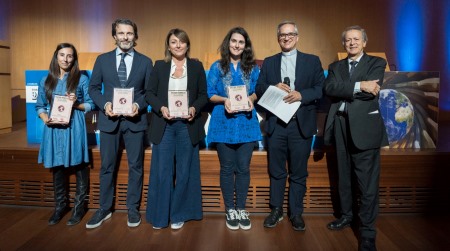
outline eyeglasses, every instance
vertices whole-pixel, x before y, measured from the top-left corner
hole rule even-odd
[[[281,39],[287,39],[285,38],[291,39],[299,34],[293,32],[291,33],[284,33],[278,34],[278,38]]]

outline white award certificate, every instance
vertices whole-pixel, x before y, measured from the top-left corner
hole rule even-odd
[[[288,123],[295,113],[300,106],[301,102],[300,101],[294,102],[290,104],[285,102],[283,98],[288,95],[288,93],[272,85],[268,87],[268,88],[258,102],[258,104],[265,108],[272,113],[282,120],[286,123]]]
[[[68,124],[70,121],[71,114],[73,103],[69,98],[68,96],[56,95],[55,94],[53,101],[51,110],[50,115],[51,123],[56,124]]]
[[[113,99],[113,112],[114,114],[123,115],[132,114],[133,112],[133,104],[134,92],[134,88],[114,88]]]
[[[228,95],[231,105],[231,110],[236,111],[240,111],[249,109],[248,99],[246,86],[244,85],[241,85],[237,86],[229,86],[228,89]]]
[[[168,93],[168,106],[169,112],[171,117],[182,118],[187,117],[189,116],[188,97],[188,92],[186,91],[174,90],[169,90]]]

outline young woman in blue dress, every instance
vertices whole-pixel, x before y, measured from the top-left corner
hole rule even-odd
[[[73,45],[68,43],[62,43],[57,46],[50,63],[49,74],[40,81],[38,91],[38,95],[36,105],[36,111],[38,115],[44,123],[43,136],[38,158],[38,163],[43,163],[45,168],[51,168],[53,176],[55,207],[54,212],[48,221],[49,225],[57,224],[63,217],[68,210],[66,175],[66,168],[74,168],[76,176],[76,191],[73,210],[71,218],[68,220],[67,225],[75,225],[80,222],[85,213],[84,202],[87,194],[88,182],[88,169],[86,165],[89,161],[88,148],[85,118],[85,112],[89,112],[94,106],[93,102],[88,94],[88,88],[89,82],[87,77],[81,74],[78,63],[77,51]],[[55,95],[67,96],[73,104],[69,123],[61,123],[51,118],[50,114]]]

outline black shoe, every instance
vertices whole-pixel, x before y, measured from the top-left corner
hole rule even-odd
[[[131,209],[128,213],[128,219],[127,223],[128,227],[136,227],[140,225],[141,221],[141,217],[139,212],[131,211]]]
[[[63,208],[61,209],[56,209],[48,221],[48,225],[54,225],[60,222],[60,221],[64,216],[67,212],[68,211],[67,208]]]
[[[297,231],[305,231],[305,224],[303,219],[301,215],[301,213],[290,218],[292,225],[293,229]]]
[[[240,215],[235,209],[232,208],[227,211],[226,212],[226,226],[231,230],[237,230],[239,229],[239,225]]]
[[[280,222],[283,218],[283,209],[280,207],[274,207],[270,213],[266,218],[264,221],[264,227],[272,228],[276,226],[278,222]]]
[[[331,230],[341,230],[345,228],[346,227],[350,226],[352,222],[352,219],[341,217],[341,218],[331,222],[327,225],[327,228]]]
[[[376,251],[375,239],[373,238],[368,238],[362,237],[359,244],[359,251]]]
[[[96,212],[92,217],[86,224],[86,228],[89,229],[91,229],[99,227],[103,222],[104,221],[110,218],[111,218],[112,213],[108,210],[104,210],[100,209],[96,211]]]
[[[77,224],[81,222],[81,220],[83,217],[85,213],[85,212],[84,208],[74,208],[72,214],[71,218],[68,220],[66,224],[69,226],[77,225]]]

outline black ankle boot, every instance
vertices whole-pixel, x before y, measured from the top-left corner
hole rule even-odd
[[[71,218],[68,220],[67,225],[71,226],[80,223],[81,220],[85,213],[85,200],[87,195],[87,191],[89,182],[88,183],[89,178],[88,169],[86,166],[82,165],[82,166],[76,168],[76,194],[74,200],[74,205]]]
[[[54,225],[58,223],[64,216],[67,211],[66,188],[66,183],[65,179],[64,167],[55,167],[57,168],[52,168],[53,174],[54,195],[55,203],[55,210],[53,214],[48,221],[48,225]]]

